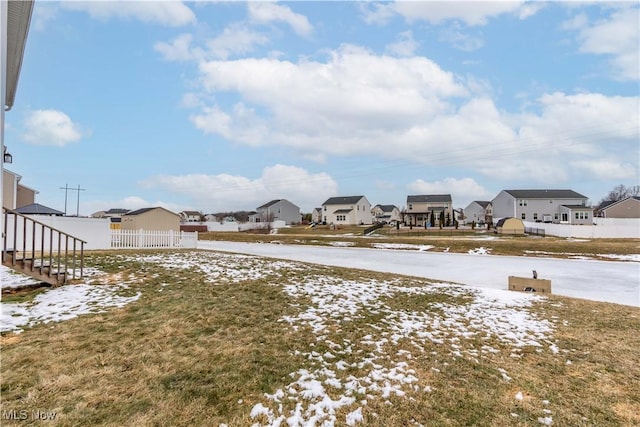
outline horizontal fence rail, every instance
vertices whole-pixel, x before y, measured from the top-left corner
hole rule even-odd
[[[150,249],[157,248],[197,248],[198,232],[181,232],[170,230],[159,231],[147,230],[111,230],[111,249],[142,249],[146,248]]]
[[[65,283],[70,279],[79,279],[83,277],[84,261],[84,246],[87,242],[8,208],[3,207],[4,223],[2,253],[2,262],[5,266],[56,285]]]

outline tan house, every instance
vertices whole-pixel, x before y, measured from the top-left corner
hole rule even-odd
[[[435,195],[411,195],[407,196],[407,208],[405,216],[405,222],[407,225],[420,226],[424,226],[430,223],[431,226],[437,226],[440,222],[442,218],[443,225],[451,225],[454,219],[452,203],[452,199],[450,194],[439,194]],[[434,221],[431,223],[432,216]]]
[[[20,184],[22,177],[19,175],[6,169],[3,169],[3,207],[14,209],[29,205],[35,203],[35,197],[38,191]]]
[[[138,230],[163,231],[173,230],[179,233],[180,229],[180,216],[162,207],[153,207],[151,208],[144,208],[129,212],[121,217],[121,229],[126,230]]]
[[[597,217],[610,218],[640,218],[640,197],[636,196],[632,196],[621,200],[609,202],[605,202],[598,207],[597,212]]]
[[[344,196],[332,197],[326,200],[322,205],[322,220],[328,224],[345,225],[368,225],[372,224],[371,205],[368,201],[365,196],[360,195],[358,196]]]

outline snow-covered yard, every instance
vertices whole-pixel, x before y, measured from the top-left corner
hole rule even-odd
[[[444,280],[426,281],[420,278],[394,277],[377,280],[365,274],[358,278],[346,278],[324,267],[302,264],[302,259],[323,264],[328,255],[348,266],[377,265],[369,270],[393,271],[394,266],[407,268],[406,256],[426,256],[428,249],[403,247],[363,250],[342,247],[308,248],[301,246],[206,243],[204,247],[257,253],[274,257],[270,259],[254,255],[210,251],[164,252],[129,255],[113,254],[113,260],[124,265],[133,262],[155,264],[179,277],[182,271],[204,278],[204,286],[232,285],[260,281],[280,288],[290,299],[294,314],[281,315],[277,321],[284,331],[305,334],[306,340],[290,351],[291,357],[302,361],[281,386],[257,399],[239,399],[254,426],[363,425],[367,416],[379,416],[370,408],[393,404],[399,400],[417,401],[428,395],[448,392],[436,382],[456,361],[463,360],[480,365],[501,383],[511,387],[517,373],[497,361],[496,355],[511,361],[521,360],[531,353],[544,355],[559,365],[571,365],[575,350],[562,348],[554,335],[559,326],[567,324],[565,319],[542,316],[537,306],[551,304],[547,298],[529,293],[519,293],[479,284],[474,260],[499,260],[510,269],[519,270],[514,257],[492,257],[482,246],[468,254],[433,254],[457,260],[457,268],[447,263],[445,268],[461,271],[467,281],[457,285]],[[102,272],[88,269],[85,283],[44,290],[28,303],[2,303],[1,332],[20,332],[22,327],[66,320],[80,315],[105,311],[125,305],[171,288],[171,281],[147,288],[143,276],[114,276],[116,285],[99,284]],[[553,396],[519,383],[511,394],[514,405],[526,400],[540,425],[552,425],[559,410]],[[628,291],[637,291],[638,263],[590,262],[592,266],[581,272],[584,286],[599,286],[599,294],[609,297],[609,292],[588,276],[604,265],[614,266],[620,278],[633,279]],[[0,272],[3,287],[25,284],[25,279],[2,268]],[[563,262],[556,269],[569,269],[566,275],[578,274],[577,266],[591,265],[583,261],[555,260]],[[442,272],[429,265],[422,274],[427,277]],[[515,419],[522,416],[515,410],[509,415]],[[552,266],[535,260],[535,265]],[[409,425],[422,425],[413,419]]]

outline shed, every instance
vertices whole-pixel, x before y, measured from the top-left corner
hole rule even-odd
[[[121,217],[121,229],[126,230],[136,230],[165,231],[172,230],[178,232],[180,231],[180,217],[178,214],[161,207],[154,207],[150,208],[144,208],[129,212]]]
[[[515,218],[507,217],[499,220],[496,225],[495,234],[525,235],[525,229],[523,221],[519,219]]]

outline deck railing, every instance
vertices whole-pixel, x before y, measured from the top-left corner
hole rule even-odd
[[[84,249],[85,241],[13,210],[3,207],[4,223],[2,253],[2,263],[9,267],[27,274],[36,273],[41,276],[54,277],[58,278],[57,282],[61,284],[66,282],[70,279],[78,279],[83,277],[84,263]]]

